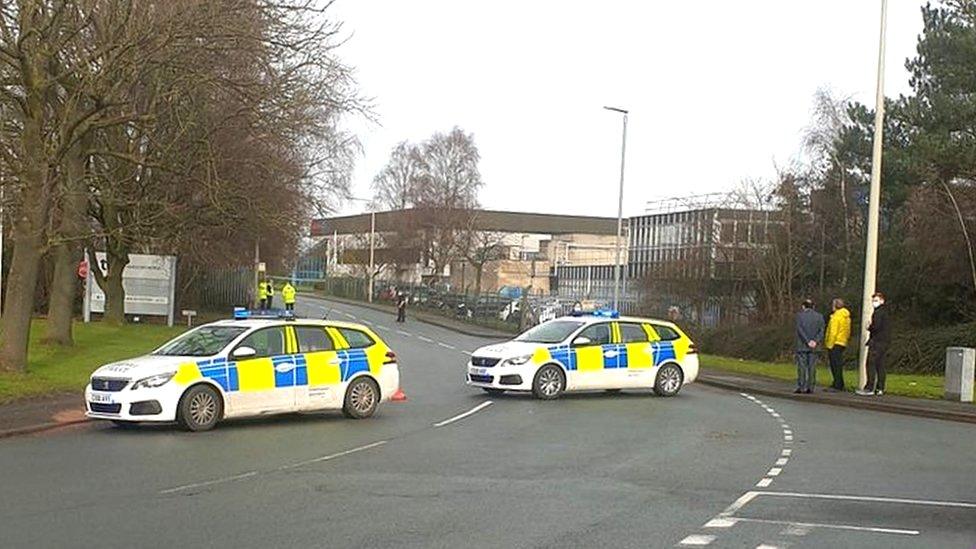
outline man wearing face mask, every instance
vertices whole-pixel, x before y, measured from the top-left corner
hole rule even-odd
[[[868,348],[867,369],[867,384],[856,393],[863,396],[875,395],[880,396],[884,393],[886,374],[884,362],[887,349],[890,343],[891,335],[891,327],[883,293],[877,292],[872,297],[872,303],[874,310],[871,323],[868,329],[869,337],[867,344]]]

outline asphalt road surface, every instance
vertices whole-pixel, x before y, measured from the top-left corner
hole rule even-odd
[[[124,430],[103,422],[0,442],[0,547],[649,547],[975,547],[976,543],[976,428],[970,425],[769,399],[692,385],[671,400],[640,393],[570,395],[548,403],[519,395],[489,396],[462,384],[466,354],[488,341],[412,321],[398,326],[390,316],[362,308],[304,299],[298,313],[370,323],[398,353],[406,402],[385,404],[374,418],[356,422],[335,414],[293,415],[229,422],[208,433],[189,434],[168,426]]]

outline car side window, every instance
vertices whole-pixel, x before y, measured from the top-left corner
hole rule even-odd
[[[648,334],[640,324],[622,323],[619,324],[622,343],[644,343],[649,341]]]
[[[371,347],[375,342],[369,335],[357,330],[345,328],[339,328],[337,329],[346,341],[351,349],[356,349]]]
[[[574,342],[582,338],[587,338],[591,342],[585,345],[603,345],[610,344],[611,340],[611,332],[609,323],[601,323],[592,325],[584,329],[577,337]]]
[[[334,343],[323,327],[311,326],[296,326],[295,329],[300,353],[307,353],[325,351],[330,351],[335,349]]]
[[[267,328],[256,331],[245,338],[237,347],[250,347],[256,350],[255,357],[266,357],[285,354],[285,331],[283,327],[276,327],[272,328]]]
[[[653,328],[659,336],[662,341],[673,341],[681,338],[679,333],[671,327],[663,325],[658,325],[654,324]]]

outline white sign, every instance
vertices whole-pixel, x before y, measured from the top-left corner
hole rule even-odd
[[[132,254],[128,257],[130,261],[123,271],[122,281],[125,292],[124,314],[168,316],[169,325],[173,325],[174,300],[176,273],[176,258],[171,256]],[[96,252],[96,264],[90,268],[86,282],[85,305],[85,322],[90,321],[90,313],[105,313],[105,294],[95,280],[93,271],[97,268],[103,275],[107,274],[108,266],[105,252]]]

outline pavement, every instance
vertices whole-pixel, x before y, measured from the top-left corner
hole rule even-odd
[[[385,403],[371,420],[353,421],[334,413],[285,415],[227,422],[209,433],[187,433],[170,426],[122,430],[104,421],[0,441],[0,529],[6,547],[142,546],[275,547],[692,547],[975,547],[976,485],[971,459],[976,428],[971,424],[834,406],[691,383],[675,398],[657,398],[644,391],[576,394],[546,403],[523,395],[490,396],[462,383],[467,354],[491,341],[409,319],[399,326],[387,312],[305,297],[298,303],[300,313],[369,323],[398,354],[407,402]]]

